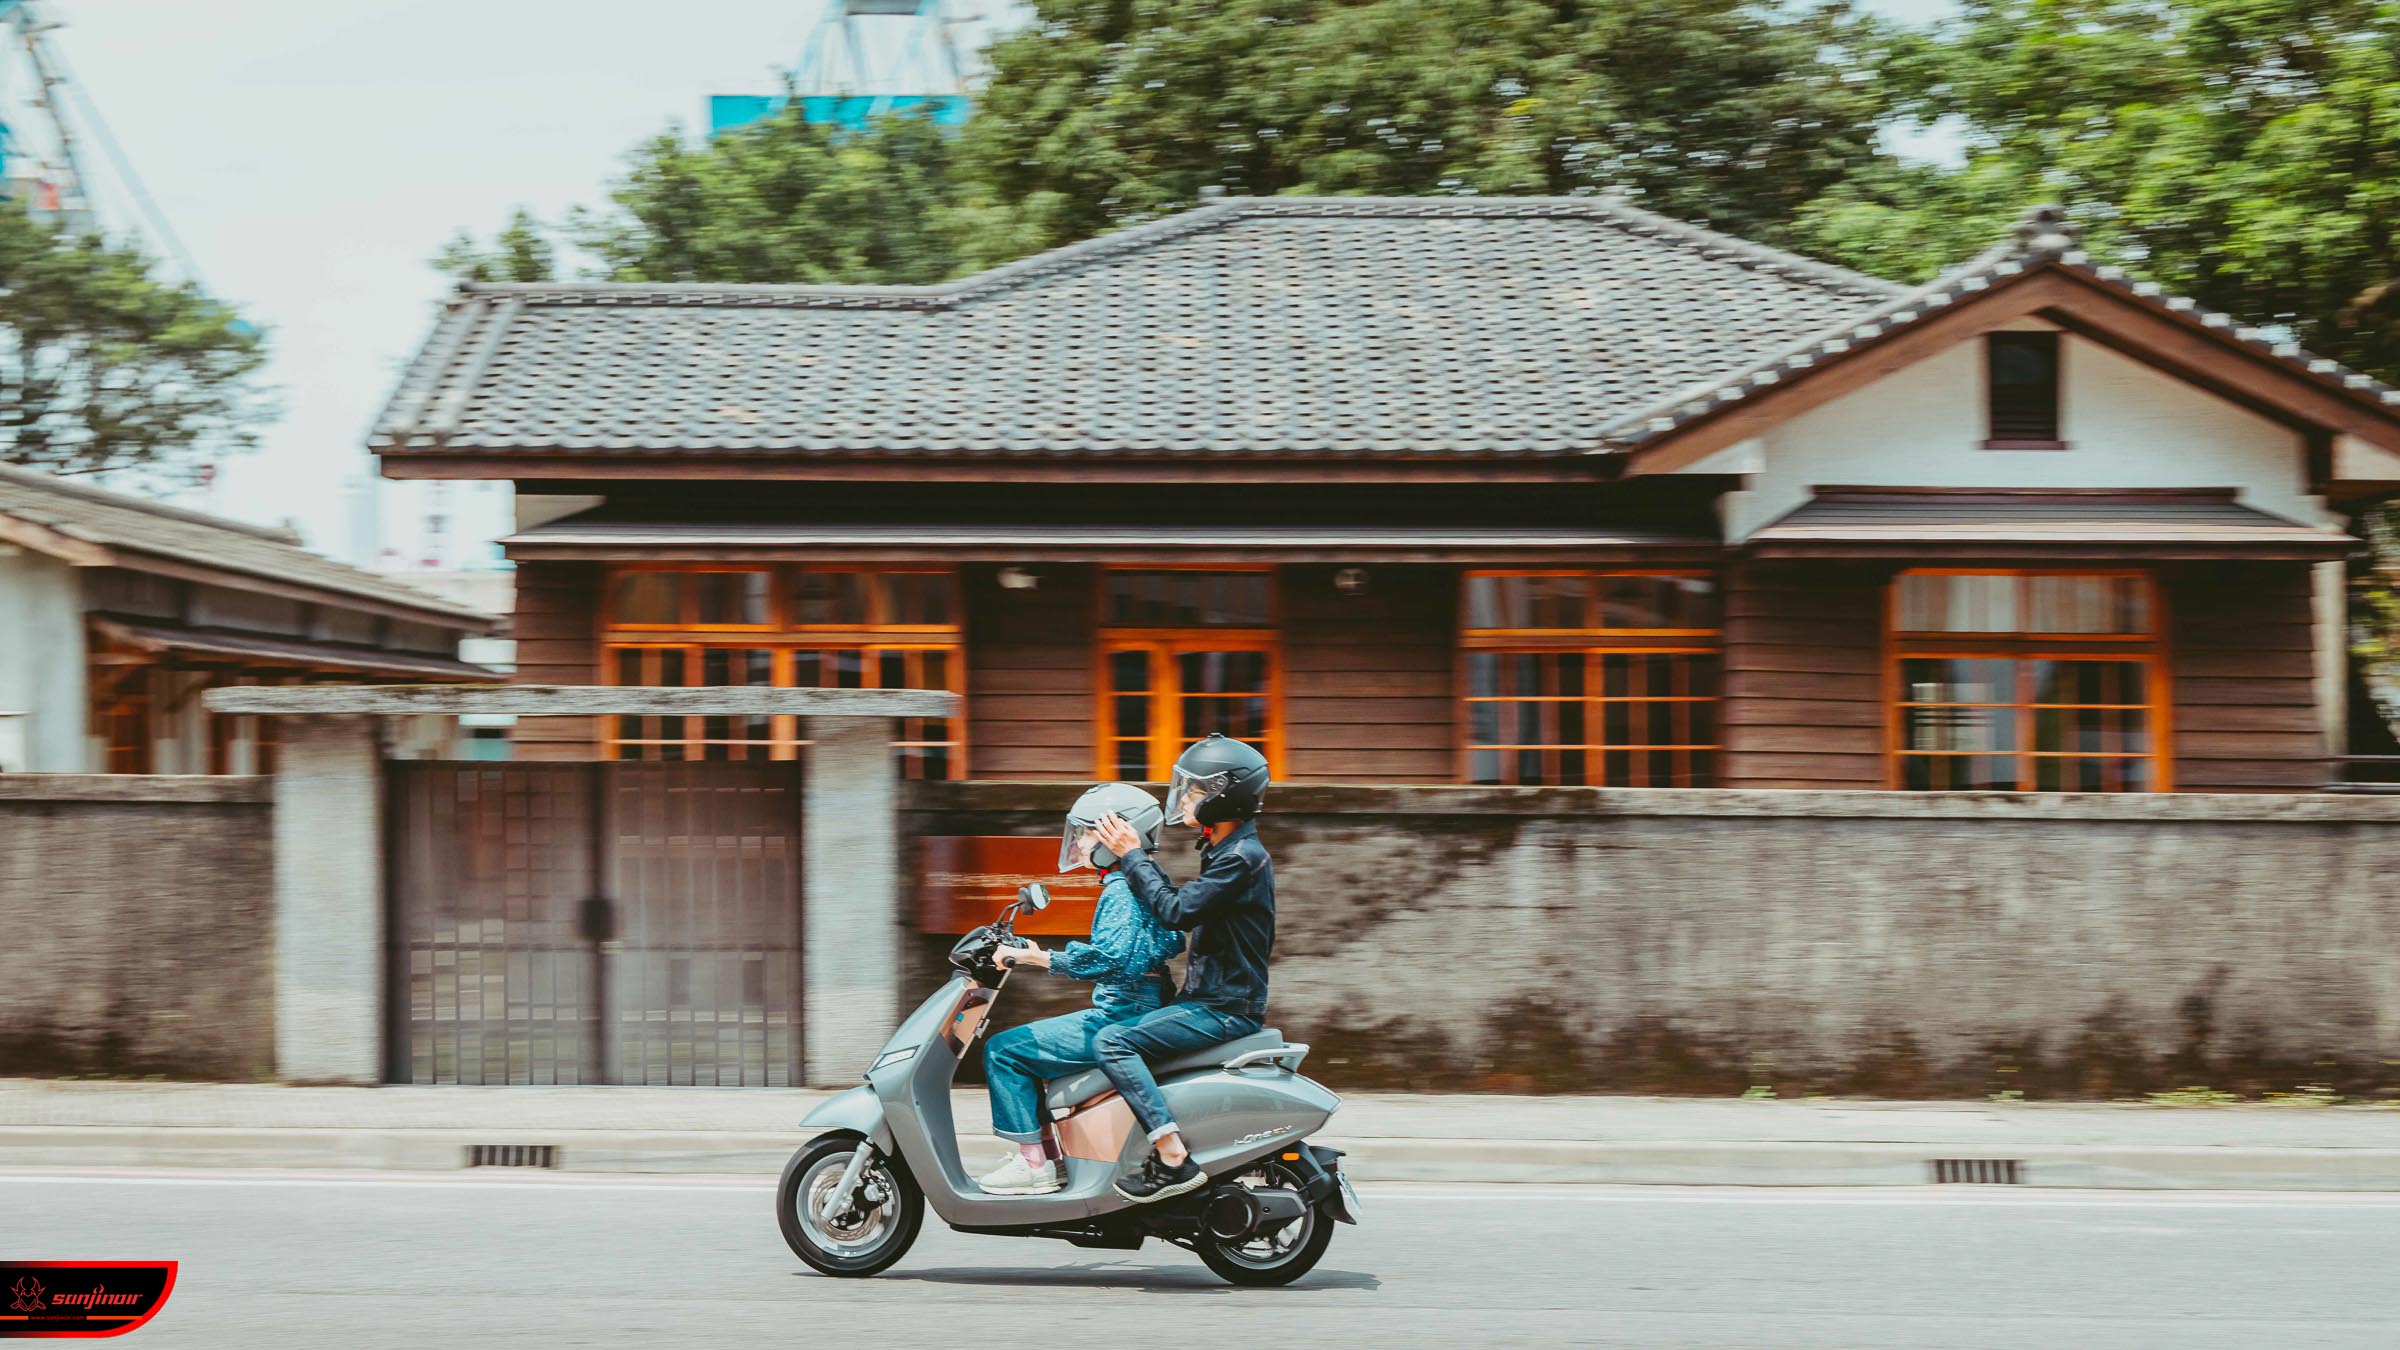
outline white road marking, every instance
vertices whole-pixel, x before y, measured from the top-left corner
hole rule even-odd
[[[1371,1182],[1359,1184],[1371,1225],[1376,1206],[1537,1200],[1616,1205],[1670,1204],[1683,1205],[1909,1207],[1991,1206],[2021,1208],[2220,1209],[2400,1208],[2400,1192],[2339,1192],[2100,1191],[2032,1188],[1902,1187],[1743,1187]],[[771,1190],[776,1182],[761,1176],[557,1173],[503,1176],[453,1172],[296,1171],[271,1169],[160,1169],[0,1168],[0,1184],[279,1187],[378,1187],[425,1189],[719,1192]]]

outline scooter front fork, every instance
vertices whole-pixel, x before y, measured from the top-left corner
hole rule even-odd
[[[821,1220],[831,1224],[839,1215],[850,1212],[854,1207],[856,1192],[865,1171],[876,1153],[871,1142],[861,1139],[843,1173],[835,1185],[828,1193],[819,1216]]]

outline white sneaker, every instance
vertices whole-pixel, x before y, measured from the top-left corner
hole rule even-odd
[[[1034,1195],[1054,1193],[1062,1189],[1064,1184],[1063,1165],[1054,1162],[1037,1165],[1028,1164],[1021,1154],[1013,1154],[998,1168],[978,1179],[978,1185],[985,1193],[1007,1195]]]

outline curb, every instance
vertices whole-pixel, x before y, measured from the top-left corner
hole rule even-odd
[[[1878,1143],[1489,1140],[1323,1136],[1317,1141],[1344,1150],[1362,1181],[1411,1182],[1808,1187],[1922,1186],[1933,1182],[1937,1158],[2013,1161],[2019,1186],[2092,1189],[2400,1192],[2400,1149],[2016,1145],[1964,1154],[1956,1144]],[[425,1171],[465,1170],[471,1145],[534,1145],[554,1148],[557,1170],[579,1173],[723,1174],[773,1176],[808,1137],[805,1133],[576,1130],[0,1126],[0,1167],[232,1168]],[[962,1136],[962,1156],[973,1159],[997,1148],[988,1136]]]

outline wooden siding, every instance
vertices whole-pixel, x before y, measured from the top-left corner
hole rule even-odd
[[[2171,638],[2175,787],[2182,791],[2285,791],[2313,789],[2328,780],[2327,749],[2317,703],[2316,627],[2308,565],[2299,563],[2222,563],[2162,569]]]
[[[1389,565],[1366,568],[1368,584],[1361,592],[1345,594],[1335,587],[1336,566],[1295,566],[1279,569],[1279,615],[1282,633],[1286,777],[1301,782],[1448,783],[1458,779],[1456,657],[1458,570],[1450,567]]]
[[[583,685],[599,683],[597,609],[601,569],[597,564],[526,562],[516,568],[514,634],[516,642],[516,669],[511,678],[513,683]],[[528,717],[517,720],[512,736],[515,758],[526,761],[570,761],[595,759],[598,755],[596,719],[585,717]]]
[[[1875,789],[1885,786],[1885,684],[1881,669],[1884,588],[1891,571],[1886,567],[1817,563],[1742,562],[1725,569],[1723,750],[1719,786],[1735,788]]]
[[[1040,583],[1032,590],[1006,590],[997,585],[998,568],[973,565],[962,569],[961,585],[966,618],[967,704],[969,772],[979,779],[1090,779],[1096,766],[1095,572],[1088,566],[1046,565],[1036,569]]]

